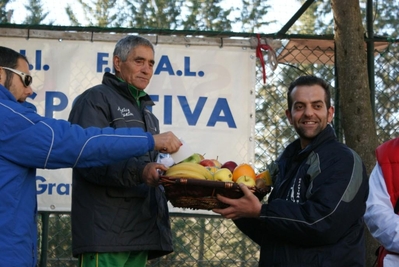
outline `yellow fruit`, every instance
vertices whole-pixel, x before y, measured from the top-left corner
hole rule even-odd
[[[206,179],[204,175],[198,172],[196,172],[189,170],[178,170],[176,171],[165,173],[165,175],[170,177],[177,178],[184,178],[197,179],[201,179],[205,180]]]
[[[182,162],[177,164],[170,167],[165,173],[166,176],[174,177],[189,178],[206,179],[211,180],[214,178],[213,177],[209,170],[208,170],[203,166],[197,163],[189,162]]]
[[[220,169],[214,166],[208,166],[204,168],[208,169],[212,174],[213,174],[217,172],[217,171]]]
[[[256,185],[255,181],[252,177],[244,175],[242,176],[241,176],[237,179],[236,183],[242,183],[249,187],[254,187]]]
[[[230,170],[226,168],[222,168],[220,169],[214,173],[213,177],[215,181],[232,182],[232,174]]]

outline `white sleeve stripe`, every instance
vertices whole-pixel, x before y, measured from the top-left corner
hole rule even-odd
[[[129,138],[142,138],[147,139],[147,136],[126,135],[112,134],[100,134],[98,135],[92,136],[88,139],[85,142],[85,143],[81,149],[73,167],[75,167],[79,161],[83,152],[85,148],[89,142],[90,141],[96,138],[108,136],[107,137]],[[46,126],[48,127],[51,132],[51,142],[43,168],[46,169],[51,153],[53,149],[55,136],[55,132],[53,128],[51,126],[46,123],[42,121],[39,122],[42,123]],[[20,116],[29,122],[34,126],[34,122],[22,114],[16,111],[10,107],[6,105],[3,104],[5,103],[0,103],[0,105],[8,109],[12,112]]]
[[[96,138],[105,137],[109,137],[126,138],[142,138],[147,139],[147,137],[145,136],[127,135],[108,134],[107,134],[103,134],[99,135],[93,136],[86,140],[86,141],[81,150],[78,157],[77,158],[73,167],[74,168],[78,163],[81,156],[82,155],[85,148],[90,141]]]

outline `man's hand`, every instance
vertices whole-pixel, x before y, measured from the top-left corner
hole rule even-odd
[[[167,170],[168,169],[165,165],[158,163],[152,162],[147,164],[146,164],[143,170],[143,174],[142,176],[143,182],[150,186],[154,187],[158,185],[159,185],[159,179],[160,171],[162,172]]]
[[[163,153],[168,153],[170,154],[175,152],[179,150],[179,149],[182,144],[180,140],[171,132],[170,131],[168,132],[162,133],[154,135],[153,134],[155,145],[154,151],[155,150],[157,150]]]
[[[262,205],[257,197],[250,191],[246,185],[240,183],[239,185],[244,194],[244,196],[238,199],[231,199],[217,194],[217,198],[222,202],[231,206],[223,209],[213,209],[213,212],[220,214],[224,217],[228,219],[232,219],[234,220],[243,217],[259,217],[260,215]]]

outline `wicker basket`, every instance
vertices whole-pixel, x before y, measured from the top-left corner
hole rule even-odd
[[[226,208],[228,205],[219,201],[216,196],[217,194],[234,199],[242,197],[243,193],[237,183],[231,182],[225,182],[204,180],[189,178],[179,178],[164,176],[160,176],[160,183],[164,186],[167,199],[169,200],[174,207],[197,209],[211,210],[215,208]],[[252,187],[248,188],[257,196],[259,200],[262,200],[265,195],[270,192],[271,188],[269,187],[262,188]]]

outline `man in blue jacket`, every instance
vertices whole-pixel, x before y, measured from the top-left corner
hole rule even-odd
[[[331,124],[334,109],[330,102],[330,93],[328,85],[321,79],[313,76],[298,77],[289,87],[287,95],[288,105],[286,115],[300,137],[290,144],[270,169],[273,181],[273,189],[268,199],[268,203],[262,205],[256,197],[242,184],[241,187],[245,194],[242,198],[234,200],[220,196],[219,200],[231,205],[229,208],[213,210],[227,218],[233,219],[238,228],[261,246],[259,266],[321,266],[325,267],[348,266],[365,266],[364,224],[363,220],[368,192],[367,172],[359,156],[345,145],[337,141]]]
[[[155,150],[171,153],[177,151],[181,145],[179,139],[171,132],[153,135],[138,128],[119,128],[121,129],[91,127],[86,129],[63,120],[57,120],[40,116],[32,109],[22,105],[28,96],[32,94],[32,78],[29,73],[29,66],[27,58],[14,50],[0,46],[0,197],[0,266],[36,267],[37,255],[37,227],[36,223],[37,209],[36,186],[36,168],[51,169],[74,167],[91,167],[114,163]],[[163,164],[155,164],[153,170],[153,179],[157,180],[157,170],[167,170]]]

